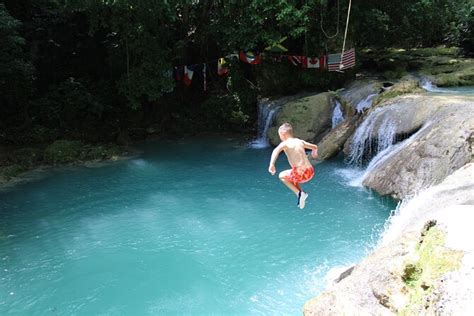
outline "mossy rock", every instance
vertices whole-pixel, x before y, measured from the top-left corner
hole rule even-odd
[[[420,48],[410,49],[409,53],[414,56],[419,56],[423,57],[436,56],[444,55],[449,56],[456,56],[460,53],[460,49],[456,47],[435,47],[433,48]]]
[[[85,145],[82,149],[80,154],[78,158],[85,161],[88,160],[98,160],[109,159],[116,156],[120,155],[121,151],[119,147],[115,146],[111,146],[111,147],[99,145],[97,146],[89,145]]]
[[[69,163],[79,161],[98,160],[109,159],[120,155],[121,151],[119,147],[117,146],[97,145],[85,144],[79,141],[58,140],[46,148],[44,155],[45,162],[56,164]]]
[[[420,88],[419,81],[418,79],[410,75],[408,75],[401,78],[400,81],[396,82],[391,88],[384,92],[379,95],[374,101],[374,106],[380,104],[389,99],[402,95],[412,93],[419,93],[425,91]]]
[[[46,162],[57,164],[73,162],[79,159],[83,148],[83,143],[79,141],[60,140],[56,141],[45,149],[44,157]]]
[[[474,65],[463,69],[449,73],[442,73],[434,76],[433,82],[438,86],[447,86],[445,87],[454,86],[470,86],[474,85]]]
[[[356,80],[351,83],[346,87],[339,92],[338,98],[342,105],[344,110],[345,118],[351,117],[355,114],[355,110],[357,106],[361,101],[365,100],[368,96],[373,94],[377,94],[381,91],[384,83],[378,80],[370,80]]]
[[[4,167],[0,167],[0,180],[5,180],[7,181],[11,179],[28,170],[29,169],[22,165],[14,164],[16,165],[12,165]]]
[[[402,278],[406,285],[406,293],[409,298],[409,301],[405,308],[399,311],[399,315],[419,315],[421,311],[427,310],[433,303],[433,295],[438,282],[442,276],[448,272],[456,270],[460,268],[462,259],[464,255],[462,251],[452,250],[446,247],[445,242],[446,233],[435,226],[424,232],[417,250],[418,261],[414,262],[407,262],[404,271]]]
[[[438,86],[469,86],[474,85],[474,59],[460,58],[453,58],[436,56],[429,59],[429,61],[420,71],[420,73],[428,77]]]
[[[278,127],[285,122],[289,122],[293,127],[295,136],[308,141],[313,141],[319,137],[324,132],[331,127],[332,105],[332,99],[331,94],[326,92],[311,96],[306,97],[286,103],[282,108],[274,121],[274,125],[269,130],[268,135],[271,143],[274,145],[278,144],[280,141],[278,134]]]

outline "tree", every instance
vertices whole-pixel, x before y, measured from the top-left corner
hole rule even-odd
[[[24,38],[19,35],[18,30],[21,26],[20,22],[12,17],[6,9],[4,4],[0,3],[0,128],[12,127],[23,127],[29,124],[30,120],[28,112],[28,104],[31,93],[33,76],[33,67],[23,50],[25,42]]]

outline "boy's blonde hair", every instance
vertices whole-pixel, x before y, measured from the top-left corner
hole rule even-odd
[[[279,127],[278,132],[281,133],[285,133],[291,136],[293,136],[293,128],[291,124],[287,122],[286,122]]]

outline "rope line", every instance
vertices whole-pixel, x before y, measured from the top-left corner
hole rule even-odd
[[[340,62],[339,67],[340,71],[342,69],[344,65],[342,63],[342,59],[343,61],[345,47],[347,35],[349,21],[351,8],[351,1],[353,0],[349,0],[348,12],[347,15],[345,31],[343,43],[342,49]]]
[[[337,13],[337,26],[336,33],[333,35],[329,36],[324,29],[323,24],[323,2],[321,1],[320,21],[320,26],[322,31],[325,36],[329,39],[335,38],[339,33],[339,29],[340,13],[340,4],[339,0],[337,0],[337,8],[338,6]]]

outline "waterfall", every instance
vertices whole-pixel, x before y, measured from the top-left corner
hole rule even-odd
[[[422,81],[422,88],[428,91],[433,92],[437,92],[437,87],[429,80],[426,79]]]
[[[383,109],[379,108],[372,112],[371,112],[361,125],[357,129],[351,141],[351,150],[348,159],[349,164],[355,166],[361,166],[364,162],[365,155],[371,155],[383,151],[394,143],[396,132],[396,123],[387,115],[382,119],[383,116],[379,115]],[[376,139],[377,143],[377,148],[373,148],[374,142]],[[377,135],[377,138],[373,140],[373,135]]]
[[[344,120],[344,118],[341,105],[339,101],[337,100],[335,100],[335,104],[332,115],[332,128],[335,128],[338,124]]]
[[[256,139],[249,143],[249,147],[254,148],[265,148],[270,146],[268,139],[268,130],[273,122],[275,115],[278,111],[280,109],[281,105],[275,102],[269,101],[268,99],[259,103],[258,124],[258,128],[257,139]]]
[[[382,150],[380,150],[374,158],[370,162],[365,170],[362,175],[352,180],[350,184],[353,186],[361,186],[365,178],[378,166],[383,162],[397,153],[404,148],[408,144],[412,143],[417,136],[421,133],[429,126],[432,124],[428,122],[421,128],[415,133],[408,138],[401,142],[396,144],[391,144]]]
[[[426,79],[425,78],[422,82],[422,88],[429,92],[436,94],[444,94],[465,95],[474,95],[474,87],[470,86],[454,87],[438,87],[430,81]]]
[[[373,100],[378,94],[376,92],[375,94],[371,94],[366,97],[366,98],[362,100],[356,105],[356,109],[357,113],[361,113],[366,109],[370,108],[372,106]]]

